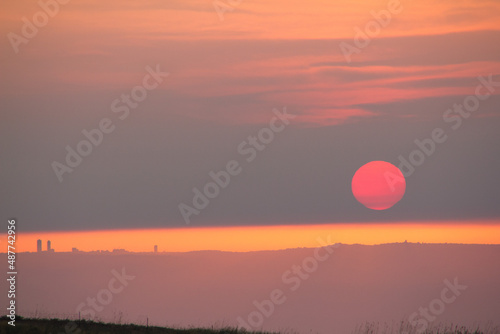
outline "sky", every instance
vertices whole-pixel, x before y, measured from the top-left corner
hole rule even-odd
[[[362,224],[367,227],[380,226],[372,239],[348,238],[342,241],[373,243],[383,239],[386,223],[399,230],[409,223],[428,226],[428,236],[436,226],[449,226],[438,241],[500,243],[499,237],[492,240],[490,227],[500,225],[499,131],[500,53],[500,1],[274,1],[121,1],[119,5],[90,0],[59,2],[46,0],[47,16],[38,2],[26,0],[1,4],[0,102],[0,166],[1,180],[0,209],[5,219],[16,218],[20,230],[32,239],[25,249],[33,250],[36,234],[82,231],[161,231],[168,234],[174,229],[200,233],[204,228],[217,227],[230,231],[235,227],[337,225]],[[356,170],[370,161],[387,161],[399,167],[402,160],[409,161],[422,157],[417,166],[406,167],[406,191],[401,201],[388,210],[376,211],[365,208],[352,196],[351,181]],[[193,202],[196,192],[214,180],[210,173],[232,170],[228,183],[200,210]],[[84,133],[94,133],[96,145],[80,149],[92,150],[71,168],[66,160],[68,152],[87,139]],[[476,226],[481,238],[460,239],[453,236],[455,226]],[[418,143],[426,143],[441,129],[441,140],[420,157]],[[454,107],[464,105],[474,111],[458,113]],[[251,143],[253,138],[266,138],[255,147]],[[191,212],[188,220],[180,207]],[[39,22],[34,31],[27,26]],[[230,233],[236,241],[244,238]],[[309,244],[303,240],[292,245]],[[277,247],[270,241],[267,248]]]

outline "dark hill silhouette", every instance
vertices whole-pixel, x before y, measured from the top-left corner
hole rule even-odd
[[[274,290],[279,289],[286,300],[275,306],[271,316],[264,316],[263,325],[255,329],[270,331],[294,329],[302,333],[348,333],[364,322],[400,322],[441,296],[446,280],[467,286],[453,302],[445,305],[445,310],[431,323],[457,323],[465,325],[499,325],[500,317],[500,245],[413,244],[404,243],[372,246],[354,245],[341,245],[305,279],[299,279],[291,270],[293,266],[312,265],[303,261],[314,255],[314,250],[308,248],[240,253],[209,251],[182,253],[136,253],[108,255],[60,253],[48,254],[23,253],[18,255],[18,315],[78,318],[77,306],[89,298],[106,297],[104,291],[113,277],[112,270],[121,271],[123,267],[126,274],[135,276],[121,292],[111,294],[112,300],[94,315],[99,320],[145,324],[148,317],[150,324],[172,327],[185,327],[236,326],[238,316],[248,322],[248,315],[257,310],[254,301],[258,304],[268,299]],[[91,308],[84,304],[84,312]],[[321,249],[322,256],[328,253]]]

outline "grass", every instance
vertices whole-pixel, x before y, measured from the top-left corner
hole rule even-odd
[[[280,334],[278,333],[250,332],[230,327],[206,329],[198,328],[177,329],[151,326],[147,327],[142,325],[105,323],[85,320],[79,321],[52,319],[25,318],[20,316],[16,316],[16,327],[8,325],[9,320],[6,316],[0,317],[0,334],[16,333],[29,334],[108,334],[120,334],[125,333],[140,334],[144,333],[151,334],[244,334]],[[500,334],[500,327],[493,327],[486,329],[481,329],[477,328],[473,329],[462,326],[454,325],[445,326],[441,325],[431,327],[422,332],[418,331],[407,322],[402,322],[398,324],[384,324],[368,322],[357,327],[351,334]]]
[[[454,325],[442,325],[444,324],[430,325],[428,328],[419,330],[407,322],[403,321],[395,324],[368,322],[358,327],[352,334],[500,334],[500,327],[489,327],[485,329],[475,328],[469,328],[464,326]]]
[[[149,327],[131,324],[116,324],[97,322],[85,320],[78,321],[55,319],[42,319],[24,318],[20,316],[16,316],[15,327],[8,324],[9,319],[5,316],[0,318],[0,333],[45,334],[120,334],[125,333],[140,334],[144,333],[151,334],[239,334],[243,333],[250,334],[271,334],[273,333],[253,332],[248,332],[234,328],[205,329],[199,328],[178,329],[150,326]]]

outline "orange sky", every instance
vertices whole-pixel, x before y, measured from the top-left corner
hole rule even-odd
[[[54,90],[65,92],[89,87],[101,90],[119,89],[133,85],[142,77],[143,64],[155,62],[170,68],[176,81],[159,89],[172,89],[184,95],[206,97],[228,94],[257,94],[263,91],[271,91],[265,98],[275,104],[308,105],[305,111],[296,122],[326,125],[338,124],[349,118],[374,116],[369,112],[352,106],[356,105],[472,93],[469,86],[419,87],[421,80],[474,77],[478,74],[498,71],[499,63],[484,60],[459,64],[452,58],[457,51],[449,47],[448,63],[435,66],[401,67],[366,66],[358,67],[311,65],[332,62],[346,62],[339,48],[338,39],[354,40],[356,28],[364,30],[367,23],[374,20],[374,13],[386,12],[392,0],[358,1],[286,1],[242,0],[220,19],[213,5],[214,1],[192,0],[166,2],[155,0],[139,3],[127,0],[121,2],[121,6],[94,0],[86,0],[62,5],[59,13],[26,45],[21,45],[22,52],[14,54],[5,38],[5,74],[10,84],[3,89],[7,93]],[[373,38],[432,36],[470,31],[483,32],[498,29],[500,2],[484,0],[480,1],[415,1],[401,0],[401,12],[391,15],[390,23]],[[36,3],[19,1],[5,4],[0,16],[0,30],[5,36],[10,32],[20,33],[22,16],[30,18],[41,9]],[[418,52],[423,46],[402,39],[396,49],[373,43],[354,58],[355,63],[387,59],[389,51],[407,59],[406,53]],[[250,49],[203,44],[209,42],[229,40],[253,42],[271,40],[296,41],[294,56],[279,51],[266,55],[256,52],[263,47],[257,44]],[[252,123],[262,121],[267,116],[252,114],[235,116],[229,111],[215,117],[223,122]],[[202,54],[212,55],[193,61],[179,46],[200,47]],[[331,49],[318,49],[309,45],[300,45],[302,40],[331,40]],[[341,69],[358,78],[357,82],[341,82],[330,74]],[[359,75],[369,77],[386,72],[385,78],[360,82]],[[19,80],[17,72],[29,71],[31,80]],[[437,46],[431,59],[440,59]],[[473,52],[460,47],[460,54]],[[195,117],[214,117],[201,113]],[[401,82],[402,88],[390,86]],[[302,80],[289,80],[297,75]],[[119,57],[124,63],[115,62]]]
[[[181,39],[190,38],[201,39],[265,38],[269,39],[333,38],[350,38],[353,33],[353,25],[363,26],[371,17],[370,11],[379,11],[387,9],[390,2],[399,3],[402,10],[393,17],[394,22],[383,30],[383,36],[395,36],[439,34],[461,31],[486,30],[498,29],[497,14],[500,8],[500,3],[493,1],[480,1],[466,0],[457,5],[456,1],[443,1],[425,0],[421,1],[371,0],[358,1],[340,0],[336,1],[318,0],[313,3],[302,1],[286,1],[242,0],[229,11],[224,12],[222,22],[214,9],[214,1],[196,0],[172,1],[168,2],[156,0],[141,2],[123,0],[119,8],[113,4],[94,0],[86,0],[63,5],[64,10],[51,24],[51,30],[62,29],[64,34],[74,34],[82,31],[102,36],[103,31],[113,34],[125,33],[136,42],[142,39]],[[28,2],[12,2],[5,4],[6,10],[0,14],[2,26],[14,31],[18,24],[19,18],[40,9],[35,1]],[[93,21],[92,27],[88,25],[87,21]],[[85,45],[81,45],[83,50],[88,51]],[[117,22],[127,22],[127,24],[117,24]]]
[[[376,244],[408,241],[409,242],[444,243],[500,244],[500,225],[485,221],[456,224],[447,223],[431,224],[422,222],[383,224],[371,223],[316,225],[306,225],[258,227],[232,227],[161,229],[64,232],[38,232],[18,234],[16,248],[18,252],[36,251],[36,239],[42,239],[44,251],[46,247],[46,241],[51,239],[52,247],[57,251],[71,251],[72,246],[84,251],[99,250],[109,250],[122,248],[132,251],[152,251],[155,244],[159,246],[159,251],[181,252],[199,250],[246,251],[263,250],[271,250],[300,247],[315,247],[319,245],[317,239],[331,240],[331,243],[362,244]],[[6,238],[4,234],[1,239],[4,245]],[[2,251],[7,247],[2,244]]]

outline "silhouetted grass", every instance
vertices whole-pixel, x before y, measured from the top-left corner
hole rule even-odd
[[[99,333],[112,334],[130,333],[135,334],[207,334],[239,334],[243,333],[262,334],[271,334],[273,333],[253,332],[248,332],[234,328],[206,329],[196,328],[182,329],[178,329],[150,326],[149,327],[131,324],[114,324],[82,320],[40,319],[32,319],[16,316],[15,327],[8,325],[9,320],[5,315],[0,320],[0,333],[53,334],[95,334]]]
[[[126,333],[137,334],[244,334],[278,334],[280,333],[251,332],[230,327],[213,329],[193,328],[179,329],[151,326],[147,327],[142,325],[126,324],[118,324],[106,323],[83,320],[39,319],[16,317],[16,327],[8,325],[9,320],[6,316],[0,317],[0,334],[20,333],[25,334],[116,334]],[[369,322],[357,327],[352,334],[500,334],[500,327],[492,327],[485,329],[476,328],[472,329],[463,326],[453,325],[446,326],[442,325],[437,325],[420,332],[407,322],[402,322],[397,324],[393,324]],[[334,334],[345,334],[343,333],[331,333]]]
[[[392,324],[373,322],[368,322],[356,328],[353,332],[353,334],[500,334],[500,327],[489,327],[480,329],[479,327],[473,328],[469,328],[464,326],[454,325],[441,325],[443,324],[432,325],[428,328],[424,330],[420,330],[416,327],[405,321],[399,322],[401,323]]]

